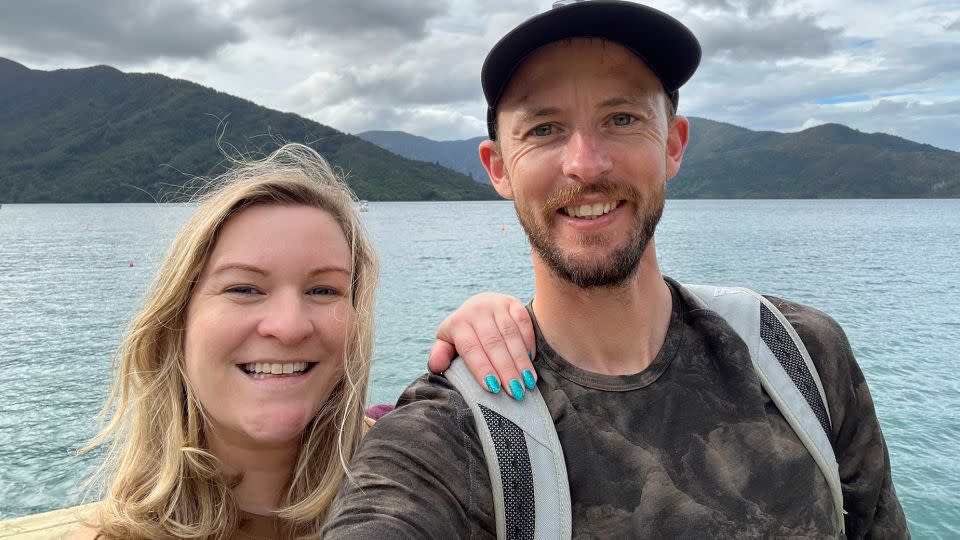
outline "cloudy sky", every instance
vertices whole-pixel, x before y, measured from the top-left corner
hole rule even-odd
[[[488,48],[513,25],[550,6],[550,0],[85,0],[33,0],[29,2],[5,2],[0,17],[0,55],[40,70],[108,64],[125,71],[154,72],[190,80],[284,111],[290,111],[350,133],[373,129],[397,129],[441,140],[467,138],[485,133],[479,69]],[[826,122],[840,122],[866,132],[881,131],[960,151],[960,0],[652,0],[648,3],[684,21],[701,40],[705,55],[699,71],[681,93],[681,112],[759,129],[791,131]]]

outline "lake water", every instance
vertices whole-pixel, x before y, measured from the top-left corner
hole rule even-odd
[[[728,201],[669,201],[658,232],[658,249],[663,272],[681,281],[747,286],[817,307],[833,315],[845,328],[869,383],[890,450],[896,487],[915,538],[960,538],[960,466],[956,457],[960,438],[960,377],[957,358],[960,347],[960,200]],[[107,391],[112,354],[172,236],[192,209],[184,205],[2,205],[0,218],[0,520],[77,503],[77,485],[90,471],[97,456],[78,458],[71,453],[94,433],[97,413]],[[529,250],[509,202],[456,202],[452,203],[372,203],[364,217],[375,238],[384,265],[377,309],[377,336],[371,402],[391,402],[424,367],[436,325],[468,295],[495,289],[527,300],[533,294]]]

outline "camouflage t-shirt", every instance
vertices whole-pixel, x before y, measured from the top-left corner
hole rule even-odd
[[[538,386],[550,411],[564,450],[572,501],[574,538],[706,538],[836,537],[838,533],[829,487],[814,461],[760,385],[743,341],[715,312],[697,308],[686,290],[668,279],[673,295],[673,310],[666,340],[650,367],[632,376],[606,376],[581,370],[560,357],[537,331]],[[380,420],[369,432],[351,463],[351,472],[332,507],[324,538],[374,539],[413,538],[495,538],[495,520],[489,478],[472,413],[458,392],[442,377],[429,374],[414,381],[401,396],[397,409]],[[832,441],[839,464],[848,537],[900,538],[909,536],[891,478],[888,454],[867,386],[845,336],[836,322],[818,310],[770,297],[794,327],[808,349],[822,379],[833,424]]]

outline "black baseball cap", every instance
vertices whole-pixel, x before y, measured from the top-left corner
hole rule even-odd
[[[481,83],[488,107],[487,112],[488,132],[490,139],[496,139],[496,107],[516,69],[528,55],[544,45],[566,39],[578,37],[593,37],[615,42],[639,56],[658,78],[675,108],[678,103],[679,89],[694,74],[701,58],[701,49],[698,41],[689,29],[673,17],[651,7],[627,1],[613,0],[579,0],[572,3],[555,2],[552,9],[526,20],[503,37],[488,53],[481,70]]]

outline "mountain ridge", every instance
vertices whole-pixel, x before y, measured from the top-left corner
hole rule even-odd
[[[668,183],[668,196],[678,198],[960,198],[960,153],[884,133],[867,133],[836,123],[823,124],[796,132],[756,131],[732,124],[690,116],[690,140],[679,174]],[[485,137],[453,141],[435,141],[401,132],[373,131],[357,134],[400,155],[440,163],[469,174],[476,180],[486,178],[478,159],[476,147]],[[469,159],[473,160],[470,169],[460,164]],[[460,146],[468,147],[457,155]]]
[[[347,181],[359,198],[371,200],[472,200],[497,198],[491,187],[473,182],[465,175],[432,163],[423,163],[398,156],[357,137],[291,113],[276,111],[192,82],[150,73],[125,73],[108,66],[46,71],[32,70],[12,60],[0,59],[0,172],[0,202],[136,202],[179,197],[183,184],[192,184],[195,176],[211,176],[223,171],[229,161],[220,148],[231,149],[230,156],[262,156],[286,141],[308,143],[339,169],[348,173]]]
[[[480,136],[468,139],[436,141],[428,138],[410,134],[402,131],[380,130],[372,130],[355,134],[359,137],[402,156],[417,160],[437,163],[468,175],[474,180],[481,183],[488,183],[488,177],[479,159],[478,148],[479,143],[488,137]]]
[[[442,142],[395,131],[372,131],[351,135],[292,113],[276,111],[196,83],[152,73],[125,73],[105,64],[81,69],[33,70],[10,59],[0,58],[0,202],[110,202],[164,200],[180,197],[196,176],[213,176],[230,162],[221,149],[228,149],[230,157],[264,155],[285,141],[308,143],[348,176],[347,180],[359,198],[374,200],[408,200],[497,199],[478,158],[477,146],[484,136]],[[758,130],[691,116],[691,139],[678,176],[668,183],[668,197],[684,198],[960,198],[960,153],[882,133],[865,133],[836,123],[824,124],[791,133]]]

